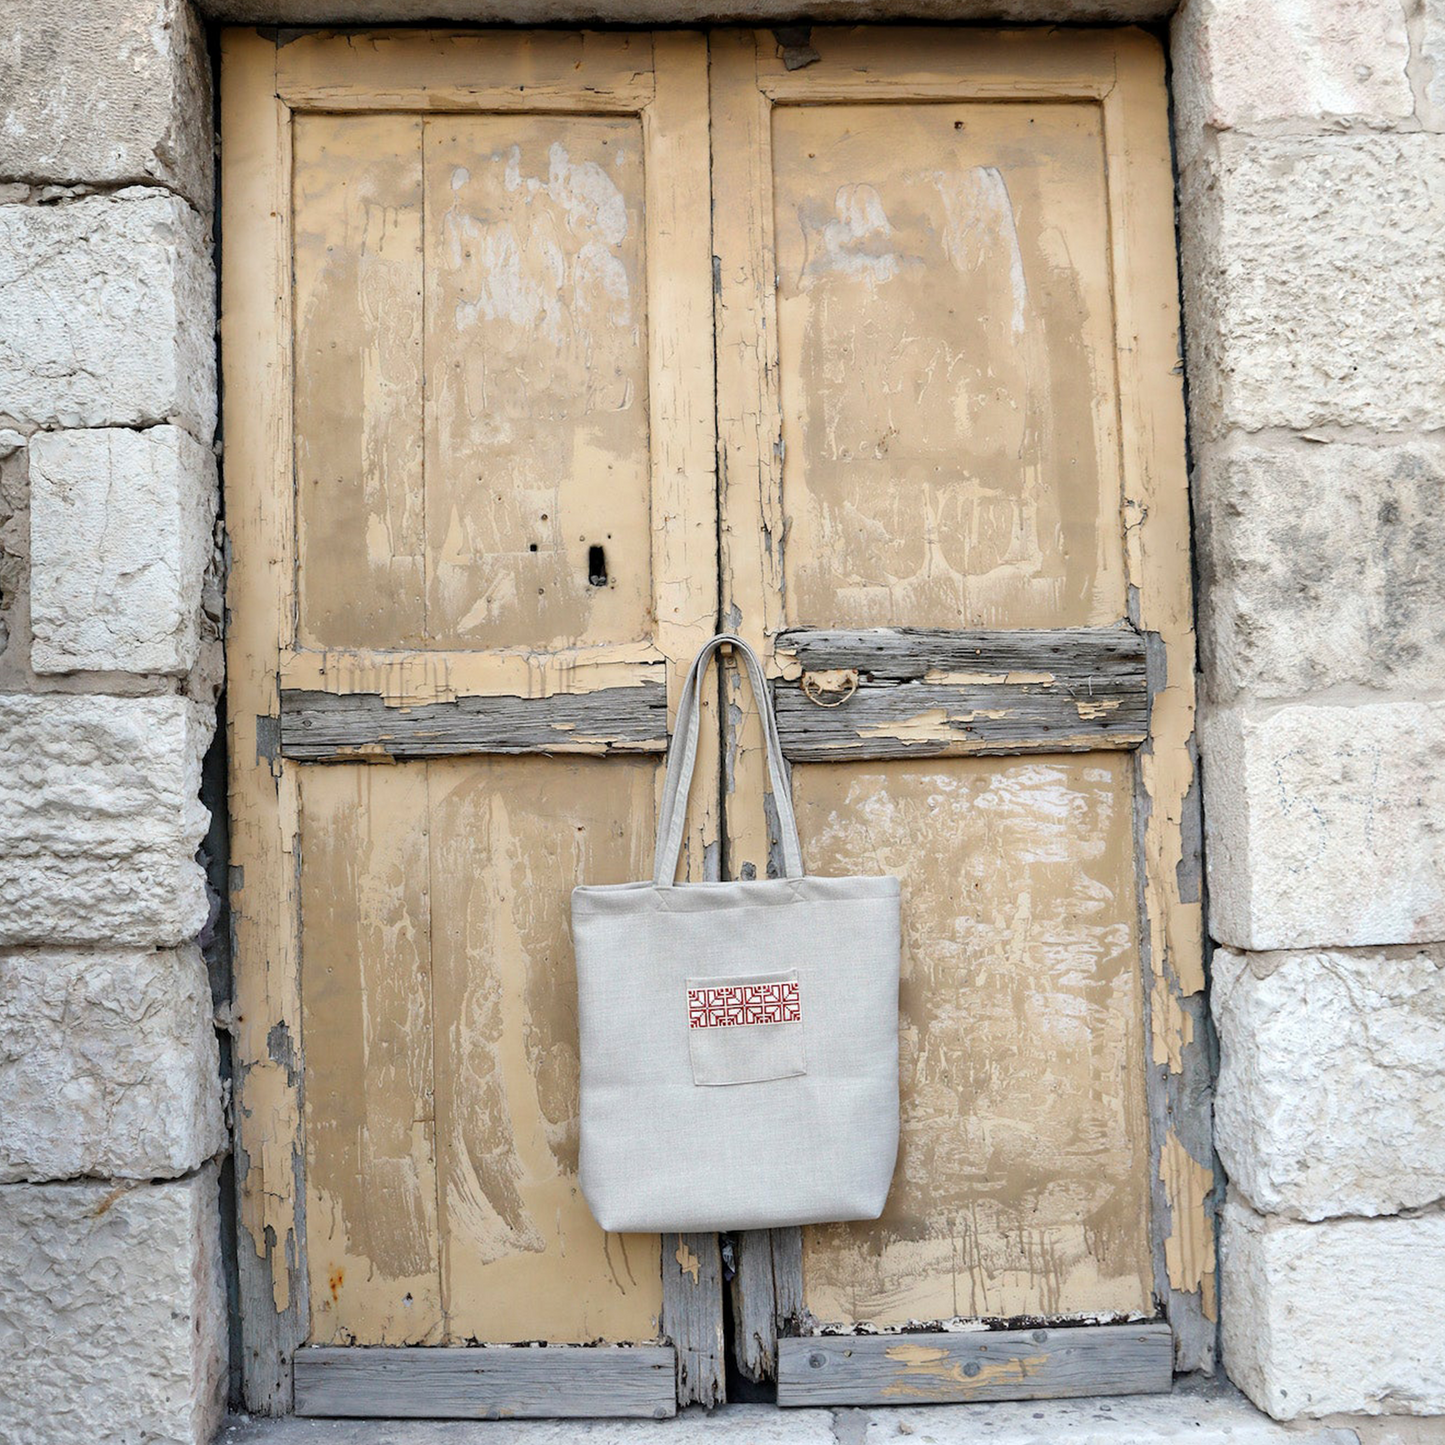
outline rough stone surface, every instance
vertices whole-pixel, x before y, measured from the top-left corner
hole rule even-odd
[[[224,1394],[226,1329],[219,1252],[218,1193],[214,1166],[184,1180],[156,1185],[102,1184],[0,1185],[0,1437],[10,1445],[203,1445],[220,1422]]]
[[[218,484],[213,453],[181,429],[165,426],[144,430],[104,429],[38,434],[30,446],[30,481],[32,665],[37,673],[104,670],[184,674],[194,665],[198,653],[201,588],[211,553]]]
[[[152,1179],[185,1175],[222,1151],[226,1141],[219,1086],[219,1061],[206,968],[197,949],[189,945],[181,950],[38,950],[0,954],[0,1182],[92,1177]]]
[[[1188,122],[1180,127],[1188,135],[1206,126],[1217,131],[1287,120],[1334,124],[1355,120],[1374,125],[1389,125],[1411,116],[1415,103],[1409,78],[1410,47],[1404,6],[1388,0],[1189,0],[1176,15],[1170,32],[1176,115]]]
[[[1194,477],[1201,667],[1210,696],[1224,701],[1243,691],[1256,698],[1285,698],[1343,685],[1402,690],[1438,687],[1445,682],[1445,448],[1427,442],[1379,447],[1300,441],[1267,445],[1237,444],[1205,448],[1197,459]]]
[[[47,943],[179,944],[194,936],[208,915],[202,871],[193,858],[209,817],[199,801],[200,764],[213,724],[213,713],[177,696],[131,698],[0,695],[0,944]]]
[[[1314,1220],[1335,1216],[1393,1214],[1445,1199],[1445,944],[1426,948],[1242,955],[1224,949],[1214,953],[1211,1000],[1222,1053],[1214,1106],[1215,1144],[1231,1183],[1258,1212]]]
[[[1210,707],[1202,712],[1200,726],[1211,934],[1222,944],[1247,951],[1380,945],[1445,940],[1445,727],[1445,702],[1391,702],[1348,706]]]
[[[1165,1395],[1002,1402],[994,1404],[826,1410],[778,1410],[770,1405],[729,1405],[707,1413],[694,1409],[668,1421],[508,1421],[462,1422],[230,1418],[216,1445],[490,1445],[1177,1445],[1358,1445],[1350,1429],[1285,1427],[1268,1420],[1226,1384],[1186,1382]]]
[[[86,197],[49,205],[0,205],[0,417],[40,427],[93,427],[176,422],[207,443],[214,432],[216,386],[212,265],[207,228],[195,211],[179,198],[153,189],[127,188],[111,195]]]
[[[1439,1305],[1445,1290],[1445,1214],[1305,1223],[1262,1217],[1232,1193],[1222,1213],[1222,1346],[1229,1377],[1262,1409],[1282,1420],[1341,1412],[1412,1415],[1445,1412],[1445,1312]]]
[[[1417,115],[1426,129],[1445,130],[1445,0],[1418,0],[1411,6],[1413,51],[1412,76],[1415,88]]]
[[[81,6],[57,6],[47,0],[10,0],[0,41],[0,179],[111,184],[150,181],[174,187],[205,211],[211,204],[213,155],[210,73],[204,31],[187,0],[88,0]]]
[[[1225,132],[1187,169],[1181,181],[1180,222],[1192,425],[1198,442],[1233,428],[1362,426],[1385,430],[1445,427],[1445,288],[1439,285],[1438,237],[1445,228],[1445,135],[1419,133],[1255,139]]]

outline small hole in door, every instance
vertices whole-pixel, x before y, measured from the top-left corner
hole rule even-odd
[[[588,553],[588,580],[590,585],[596,587],[605,587],[608,583],[608,578],[605,551],[601,545],[594,544],[589,546]]]

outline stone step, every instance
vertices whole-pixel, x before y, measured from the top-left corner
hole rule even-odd
[[[1014,1402],[978,1405],[787,1411],[768,1405],[733,1405],[708,1413],[693,1409],[669,1421],[377,1421],[229,1418],[215,1445],[469,1445],[1176,1445],[1360,1445],[1354,1429],[1277,1424],[1224,1384],[1204,1385],[1185,1384],[1170,1395]]]

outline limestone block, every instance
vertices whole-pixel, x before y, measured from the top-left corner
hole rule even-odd
[[[87,197],[46,206],[0,204],[0,412],[12,420],[46,428],[177,423],[208,444],[214,431],[216,390],[212,262],[206,225],[183,200],[153,189],[127,188],[111,195]]]
[[[180,944],[193,936],[208,916],[203,874],[194,857],[209,815],[198,799],[201,761],[214,722],[209,712],[179,696],[120,698],[79,695],[0,695],[0,945],[31,943]]]
[[[1445,288],[1438,284],[1438,239],[1445,226],[1445,135],[1417,132],[1406,134],[1255,139],[1228,132],[1187,168],[1181,180],[1180,223],[1192,423],[1197,440],[1214,438],[1231,428],[1308,428],[1335,423],[1387,430],[1445,427]]]
[[[1206,707],[1200,728],[1211,933],[1223,945],[1252,951],[1430,942],[1445,938],[1445,703],[1405,701],[1351,706]]]
[[[1413,115],[1414,99],[1407,72],[1411,54],[1404,6],[1387,0],[1190,0],[1177,12],[1171,30],[1176,125],[1186,148],[1192,153],[1194,137],[1205,129],[1224,130],[1278,121],[1306,121],[1321,125],[1348,119],[1386,126]]]
[[[185,1175],[222,1151],[226,1138],[220,1098],[219,1061],[206,968],[197,949],[191,944],[179,950],[34,950],[0,955],[0,1182],[91,1177],[152,1179]]]
[[[1261,1408],[1279,1420],[1339,1413],[1420,1415],[1445,1412],[1445,1312],[1439,1305],[1445,1290],[1445,1215],[1303,1223],[1260,1216],[1232,1192],[1222,1213],[1222,1340],[1224,1364],[1231,1379]]]
[[[1416,28],[1415,55],[1417,113],[1423,125],[1432,130],[1445,130],[1445,0],[1425,0],[1413,7]]]
[[[226,1327],[219,1247],[216,1169],[210,1166],[184,1180],[154,1185],[99,1183],[0,1186],[0,1437],[10,1445],[205,1445],[220,1423],[224,1395]]]
[[[1445,448],[1429,444],[1373,446],[1295,441],[1267,446],[1233,443],[1204,448],[1196,460],[1194,484],[1199,590],[1201,668],[1211,696],[1225,701],[1242,690],[1256,698],[1290,697],[1341,684],[1402,691],[1445,684]]]
[[[212,547],[217,488],[214,454],[181,429],[165,426],[144,430],[104,429],[37,434],[30,448],[30,481],[32,666],[37,673],[104,670],[185,674],[198,657],[201,590]]]
[[[117,184],[150,181],[173,186],[204,211],[211,203],[214,145],[209,65],[203,28],[187,0],[89,0],[82,6],[58,6],[48,0],[9,0],[0,51],[0,177],[33,181]]]
[[[1445,1200],[1445,944],[1417,948],[1240,955],[1225,949],[1214,953],[1211,1001],[1221,1049],[1214,1113],[1216,1147],[1231,1183],[1258,1212],[1314,1220],[1333,1216],[1391,1214]]]

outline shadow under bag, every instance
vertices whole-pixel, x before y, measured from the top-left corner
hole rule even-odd
[[[740,638],[721,634],[702,647],[687,676],[678,705],[658,824],[652,881],[577,887],[571,897],[578,983],[581,1066],[580,1184],[598,1224],[610,1232],[706,1232],[876,1218],[885,1204],[898,1144],[899,881],[893,877],[815,877],[805,875],[777,725],[758,658]],[[697,694],[714,652],[729,642],[744,662],[763,722],[771,787],[779,821],[785,877],[742,882],[674,883],[699,733]]]

